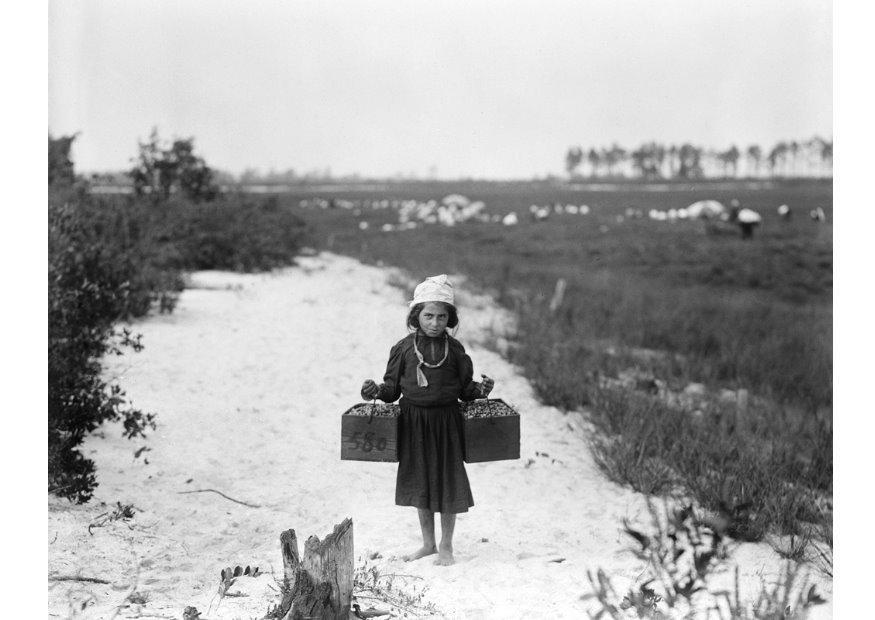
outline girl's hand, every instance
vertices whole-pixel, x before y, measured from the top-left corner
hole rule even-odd
[[[486,398],[492,390],[495,384],[493,379],[484,374],[480,376],[482,377],[482,381],[480,384],[480,390],[482,397]]]
[[[378,396],[379,392],[379,387],[373,380],[367,379],[363,384],[361,390],[361,396],[363,400],[373,400]]]

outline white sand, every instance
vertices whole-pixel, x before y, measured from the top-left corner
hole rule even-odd
[[[420,545],[415,509],[394,506],[395,464],[340,461],[340,414],[357,401],[362,379],[381,377],[390,346],[404,335],[405,295],[387,283],[394,272],[362,265],[351,259],[325,254],[301,259],[301,266],[258,276],[207,272],[193,274],[195,288],[184,291],[175,313],[137,323],[146,350],[107,360],[109,376],[117,376],[136,408],[158,413],[159,428],[145,440],[126,441],[119,425],[110,425],[84,443],[84,452],[97,463],[99,486],[93,500],[83,507],[49,497],[49,574],[89,576],[111,583],[49,581],[49,617],[181,617],[185,606],[196,606],[206,618],[260,618],[276,599],[274,578],[282,576],[279,534],[294,527],[301,542],[313,533],[321,538],[346,517],[353,518],[356,558],[381,554],[374,562],[382,572],[422,577],[403,580],[409,591],[428,585],[425,597],[445,618],[581,618],[591,607],[579,597],[590,590],[585,572],[602,566],[614,579],[619,591],[640,576],[644,565],[626,552],[628,539],[621,531],[621,520],[647,521],[644,497],[605,480],[585,446],[581,417],[541,405],[517,368],[479,345],[505,318],[481,298],[462,297],[462,328],[458,334],[474,361],[476,375],[484,371],[497,380],[494,394],[521,412],[521,459],[467,466],[476,506],[457,520],[454,567],[436,567],[430,557],[408,564],[396,558]],[[748,544],[736,554],[747,591],[776,576],[781,561],[768,546]],[[250,596],[224,599],[207,614],[224,566],[255,565],[276,575],[240,580],[238,589]],[[87,525],[118,502],[137,507],[134,520],[110,522],[89,534]],[[213,493],[179,493],[208,487],[260,508],[248,508]],[[121,605],[132,590],[145,597],[146,603]],[[818,607],[812,617],[831,618],[831,607]],[[830,599],[832,585],[821,580],[818,590]],[[142,445],[148,464],[132,455]]]

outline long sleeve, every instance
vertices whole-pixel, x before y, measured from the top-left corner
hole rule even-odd
[[[390,403],[395,401],[401,396],[401,377],[403,373],[403,363],[404,339],[392,347],[383,380],[383,382],[379,387],[379,393],[377,397],[385,402]]]
[[[459,345],[460,350],[458,365],[460,385],[461,385],[460,400],[465,401],[471,401],[481,396],[480,383],[473,381],[473,364],[471,358],[465,352],[463,347]]]

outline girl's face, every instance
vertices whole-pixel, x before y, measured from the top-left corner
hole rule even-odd
[[[427,302],[419,314],[418,318],[420,327],[425,334],[432,337],[439,336],[443,334],[447,326],[449,315],[445,305],[439,302]]]

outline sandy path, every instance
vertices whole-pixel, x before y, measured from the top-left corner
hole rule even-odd
[[[604,480],[583,444],[583,426],[576,417],[539,404],[518,369],[476,343],[487,336],[484,326],[502,318],[471,297],[463,298],[461,339],[474,361],[476,373],[487,372],[497,380],[494,394],[521,411],[521,460],[467,465],[476,506],[457,520],[455,567],[435,567],[429,559],[407,564],[394,557],[418,547],[419,531],[414,510],[393,505],[395,465],[339,461],[339,415],[358,399],[358,389],[364,377],[380,378],[390,346],[404,335],[404,297],[386,282],[391,272],[332,255],[303,258],[300,267],[257,276],[200,272],[172,315],[153,317],[135,326],[146,346],[143,352],[109,360],[109,374],[117,374],[136,407],[158,413],[159,429],[143,442],[122,439],[117,425],[89,439],[84,449],[97,463],[100,485],[90,505],[76,506],[49,498],[49,573],[105,578],[110,584],[50,582],[49,617],[74,617],[85,601],[84,617],[179,617],[187,604],[206,612],[224,566],[253,565],[282,574],[278,540],[281,530],[294,528],[302,540],[313,533],[322,537],[345,517],[353,517],[356,557],[382,554],[374,563],[383,571],[423,577],[407,583],[428,586],[427,598],[448,618],[584,618],[586,607],[579,597],[588,590],[586,570],[604,567],[621,581],[640,574],[641,565],[623,551],[627,542],[619,527],[624,517],[636,520],[647,516],[643,497]],[[250,598],[225,598],[208,618],[258,617],[266,611],[274,579],[268,576],[245,583]],[[764,545],[746,545],[739,556],[746,578],[773,574],[778,558]],[[130,527],[118,520],[87,533],[88,524],[119,501],[140,509]],[[259,508],[244,507],[213,493],[179,494],[185,490],[212,488]],[[133,588],[147,601],[116,609]],[[147,446],[148,464],[131,453],[139,446]]]

